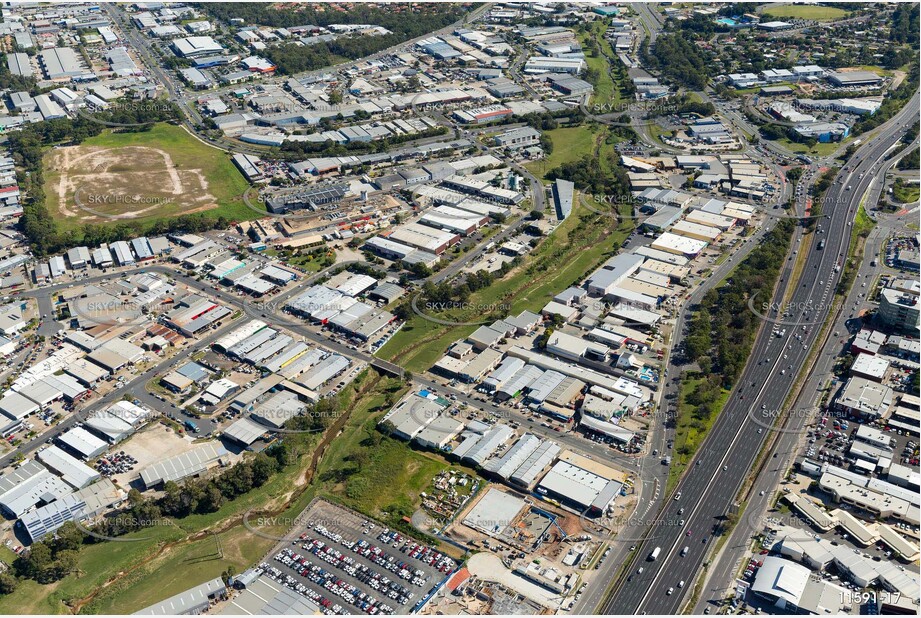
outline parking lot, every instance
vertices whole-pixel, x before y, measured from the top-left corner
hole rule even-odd
[[[270,554],[270,560],[256,567],[270,577],[316,602],[326,614],[346,614],[358,611],[371,615],[384,614],[408,614],[458,566],[454,560],[434,549],[350,511],[324,501],[317,501],[297,520],[306,522],[297,539],[280,543]]]
[[[808,432],[805,455],[822,463],[826,462],[847,468],[855,459],[847,453],[859,425],[857,421],[826,415],[819,416],[817,426]],[[869,426],[886,432],[893,441],[894,461],[907,466],[916,467],[919,462],[919,448],[917,438],[903,431],[888,427],[883,423],[870,422]]]

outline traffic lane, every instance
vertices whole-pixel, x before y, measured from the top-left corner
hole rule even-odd
[[[787,455],[776,467],[767,466],[756,481],[747,510],[756,513],[764,513],[769,506],[775,490],[788,465],[787,459],[799,449],[800,433],[813,419],[797,416],[794,421],[779,438],[774,453]],[[821,365],[807,384],[803,392],[802,401],[796,406],[802,408],[812,405],[821,386],[830,374],[834,361],[838,354],[836,337],[829,335],[820,358]],[[734,540],[739,546],[740,552],[730,552],[721,562],[718,573],[710,577],[717,584],[711,589],[718,593],[729,589],[720,585],[724,581],[728,587],[733,573],[737,558],[747,547],[747,543],[739,544],[739,539],[747,539],[756,531],[747,518],[742,518],[733,535]],[[699,613],[707,604],[722,601],[721,597],[705,598],[696,606]],[[842,310],[834,326],[843,329],[847,318],[846,311]],[[845,308],[855,299],[860,288],[852,285]],[[879,246],[883,234],[877,234],[878,238],[874,238],[872,233],[870,249]],[[880,268],[868,267],[868,261],[863,261],[860,273],[868,271],[875,272]],[[881,170],[879,174],[884,174],[886,170]],[[872,255],[873,251],[869,250],[867,254]],[[759,495],[763,491],[765,496]],[[873,231],[878,232],[880,227]]]
[[[721,475],[722,477],[721,471],[717,471],[716,478],[703,474],[697,477],[700,480],[696,482],[690,482],[686,485],[691,492],[695,494],[702,494],[707,486],[711,485],[711,483],[723,488],[721,492],[723,501],[727,502],[735,495],[735,491],[727,488],[734,488],[733,484],[728,484],[719,482]],[[749,379],[753,378],[756,383],[760,381],[767,380],[769,372],[765,370],[756,373],[748,378]],[[728,435],[738,432],[727,431],[725,436],[721,436],[721,441],[717,443],[719,446],[728,447],[728,443],[725,441]],[[655,574],[653,578],[648,577],[643,579],[655,579],[662,567],[657,567],[649,571],[650,575]],[[726,412],[730,417],[734,416],[737,411],[731,405],[729,410],[728,408]],[[771,335],[767,333],[767,329],[763,329],[763,336],[770,337]],[[788,342],[796,340],[792,338],[792,332],[787,338]],[[738,462],[735,461],[736,457],[731,460],[733,466],[737,466]],[[705,550],[702,549],[698,552],[693,552],[696,554],[703,554]],[[792,381],[792,373],[786,377]],[[683,491],[684,484],[678,488]],[[710,523],[716,523],[716,518]],[[696,476],[692,473],[690,473],[691,477]],[[793,356],[799,356],[802,354],[796,354]],[[728,494],[728,498],[724,497]],[[704,545],[703,541],[700,545]],[[654,582],[647,582],[651,584]]]
[[[858,191],[854,191],[854,195],[845,201],[848,205],[846,214],[850,216],[855,200],[859,203],[859,201],[862,195],[866,190],[861,183],[858,187]],[[650,605],[655,607],[657,611],[666,611],[666,608],[676,606],[679,602],[677,599],[676,600],[660,602],[652,601]],[[728,494],[728,500],[732,500],[735,496],[737,492],[735,491],[729,492],[728,488],[718,492],[725,500]],[[884,152],[887,146],[884,142],[874,149],[870,154],[879,156]],[[840,227],[842,232],[848,227],[845,222],[841,219],[841,225],[837,227]],[[860,169],[863,164],[867,163],[872,159],[864,159],[856,169]],[[819,287],[824,290],[827,290],[831,282],[823,286],[820,281]],[[841,243],[846,245],[846,241],[850,239],[841,237],[840,239]],[[817,259],[821,261],[827,261],[827,257],[823,256]],[[734,458],[743,460],[742,463],[744,463],[745,457],[740,455],[741,456]],[[869,178],[865,180],[867,185],[872,181]],[[811,291],[810,297],[814,295],[814,291]],[[701,550],[699,553],[703,554],[705,550]],[[806,350],[806,355],[808,355],[808,350]],[[844,181],[851,180],[849,178]],[[832,228],[836,227],[832,224]],[[664,595],[667,597],[670,595]],[[817,336],[816,332],[815,336]]]
[[[830,255],[830,252],[817,257],[816,256],[814,251],[807,259],[807,266],[810,262],[814,262],[817,260],[820,262],[829,259],[825,256]],[[880,152],[879,151],[884,149],[880,146],[876,146],[871,149],[870,154],[873,155],[879,156]],[[845,239],[835,234],[834,237],[838,241],[837,244],[846,243],[849,238]],[[848,207],[846,210],[846,214],[849,214],[854,200],[853,195],[849,201],[848,199]],[[810,335],[809,339],[814,339],[817,335],[815,331],[818,329],[812,329],[809,335]],[[808,296],[814,294],[815,281],[812,289],[809,289]],[[832,219],[832,223],[831,228],[834,232],[835,227],[834,223],[837,218]],[[832,191],[835,186],[839,186],[839,183],[836,182],[828,191]],[[626,597],[635,597],[636,593],[631,594],[627,593]],[[661,567],[658,567],[654,569],[657,575],[661,568]],[[842,225],[837,227],[845,228],[846,226],[842,221]],[[636,590],[642,587],[632,587],[631,590]],[[619,612],[622,613],[634,613],[631,611]],[[915,103],[917,102],[917,94],[914,99]],[[716,479],[721,475],[717,472]],[[859,158],[858,163],[864,163]],[[798,294],[794,293],[794,297],[798,297]],[[761,374],[760,372],[756,372],[756,376]],[[798,288],[798,290],[807,289],[805,288]],[[690,474],[690,476],[693,476],[693,470]],[[735,493],[734,491],[732,497],[734,497]],[[869,183],[869,179],[867,179],[867,183]],[[767,329],[763,329],[764,333]],[[722,424],[719,426],[727,426]],[[703,553],[702,549],[699,553]],[[747,469],[744,473],[747,474]],[[792,339],[792,332],[790,336]],[[855,199],[859,200],[859,197]],[[841,179],[840,175],[838,178]],[[719,440],[717,443],[720,444]],[[757,347],[754,349],[758,349]]]

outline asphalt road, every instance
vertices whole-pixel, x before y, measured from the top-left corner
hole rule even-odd
[[[821,351],[802,388],[798,398],[791,408],[797,412],[788,415],[789,423],[773,428],[777,438],[771,450],[770,464],[764,466],[748,492],[745,512],[734,529],[730,539],[709,570],[703,593],[694,610],[695,615],[702,613],[708,605],[713,610],[731,594],[740,563],[750,546],[752,536],[762,529],[765,515],[776,494],[776,490],[799,451],[807,427],[815,424],[819,416],[817,412],[823,389],[831,378],[834,365],[843,348],[840,337],[847,334],[849,324],[869,303],[866,298],[873,281],[888,270],[880,259],[875,267],[870,263],[880,252],[887,237],[894,232],[905,228],[910,219],[894,216],[880,216],[877,225],[866,239],[864,257],[849,293],[838,309]],[[875,204],[884,188],[882,182],[876,182],[870,190],[867,204]],[[878,171],[877,178],[881,178],[896,161],[895,156]],[[915,143],[906,150],[917,147]]]
[[[715,532],[734,502],[766,435],[761,425],[753,421],[754,416],[779,414],[796,377],[818,335],[819,327],[831,309],[834,288],[840,275],[833,270],[846,254],[850,236],[849,222],[853,221],[857,208],[874,175],[870,172],[918,115],[918,94],[873,140],[862,146],[826,193],[825,213],[831,217],[818,223],[823,233],[815,235],[827,241],[824,249],[798,247],[809,252],[801,280],[796,282],[791,301],[793,315],[788,319],[808,326],[798,328],[788,327],[782,337],[774,337],[770,323],[759,334],[747,367],[690,469],[680,483],[674,496],[660,514],[663,521],[652,534],[655,538],[642,544],[628,571],[630,584],[619,582],[612,597],[601,607],[605,614],[678,614],[683,599],[708,556]],[[774,300],[776,308],[784,297],[784,288],[790,285],[792,262],[788,262],[782,276],[787,283],[779,288]],[[646,559],[654,547],[661,547],[661,554],[654,562]],[[683,546],[688,546],[687,556],[680,555]],[[683,589],[676,588],[680,581],[686,582]]]

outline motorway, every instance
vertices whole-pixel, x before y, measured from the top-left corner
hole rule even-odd
[[[611,598],[600,607],[605,614],[678,614],[685,596],[708,558],[710,543],[736,499],[766,436],[761,426],[752,420],[751,411],[764,409],[777,416],[783,408],[786,397],[818,336],[821,324],[830,311],[839,274],[833,271],[846,255],[850,236],[850,227],[861,199],[875,177],[871,171],[919,115],[918,94],[868,142],[857,151],[826,193],[826,213],[830,218],[819,223],[826,245],[823,250],[798,247],[809,252],[803,273],[789,301],[794,309],[792,319],[805,325],[800,328],[788,328],[782,337],[773,336],[769,327],[761,329],[747,367],[691,467],[680,483],[674,496],[660,514],[664,520],[673,519],[679,524],[662,523],[649,533],[656,537],[642,544],[628,570],[630,585],[618,581]],[[783,300],[792,275],[792,262],[788,262],[782,277],[787,284],[778,288],[774,301],[777,308]],[[655,562],[646,559],[654,547],[662,547],[662,553]],[[686,556],[681,555],[682,546],[689,547]],[[686,582],[683,589],[676,588],[680,581]]]
[[[692,613],[701,614],[709,605],[712,612],[724,600],[732,595],[740,563],[750,546],[752,536],[761,530],[766,512],[776,497],[776,491],[799,450],[808,426],[815,424],[819,415],[813,412],[818,410],[824,389],[833,375],[832,370],[842,350],[840,335],[845,335],[853,329],[854,319],[863,308],[871,308],[867,296],[874,281],[889,270],[880,258],[874,267],[871,262],[882,250],[886,239],[895,232],[906,229],[909,218],[884,215],[866,239],[864,257],[847,297],[839,306],[835,307],[836,313],[820,354],[806,377],[797,400],[789,409],[787,424],[771,428],[777,435],[770,452],[770,465],[765,465],[749,489],[746,498],[746,515],[739,520],[723,550],[708,570],[703,593]],[[866,204],[876,204],[885,186],[877,181],[869,189]],[[899,158],[894,157],[883,164],[876,177],[881,178]],[[908,152],[917,147],[917,141],[902,151]]]

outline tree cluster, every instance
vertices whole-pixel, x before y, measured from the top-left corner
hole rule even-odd
[[[899,4],[893,13],[890,27],[889,38],[892,41],[905,44],[906,43],[915,46],[919,45],[919,28],[921,28],[921,20],[919,20],[919,5],[916,3],[907,3],[903,4]]]
[[[756,303],[769,302],[775,283],[786,257],[795,223],[792,219],[784,219],[766,236],[764,240],[736,269],[727,283],[707,293],[689,322],[689,333],[685,343],[685,354],[689,360],[698,364],[702,374],[706,379],[700,389],[698,403],[713,404],[722,388],[730,389],[738,378],[748,359],[761,319],[747,306],[752,298]]]
[[[651,49],[644,47],[641,51],[641,55],[645,51],[644,64],[649,68],[659,72],[672,82],[683,85],[693,90],[701,90],[707,85],[709,72],[707,66],[707,57],[699,44],[688,34],[683,32],[665,33],[658,37]]]

